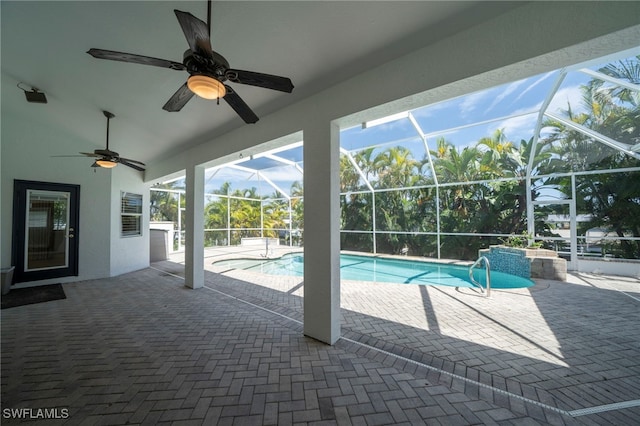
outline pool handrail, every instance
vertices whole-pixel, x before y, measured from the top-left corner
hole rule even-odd
[[[481,256],[469,267],[469,277],[472,283],[473,284],[480,288],[481,292],[485,294],[485,288],[478,282],[474,279],[473,274],[473,269],[477,266],[479,266],[481,262],[485,262],[486,272],[486,297],[490,296],[491,287],[490,272],[490,262],[486,256]]]

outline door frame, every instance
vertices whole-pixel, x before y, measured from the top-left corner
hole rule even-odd
[[[15,268],[14,273],[14,283],[42,280],[70,276],[78,276],[79,264],[78,260],[79,250],[79,233],[80,185],[21,180],[15,179],[14,184],[12,234],[12,264]],[[69,205],[69,222],[66,227],[73,230],[72,238],[68,238],[68,263],[66,267],[28,271],[24,272],[26,230],[27,190],[34,190],[68,192],[70,196]]]

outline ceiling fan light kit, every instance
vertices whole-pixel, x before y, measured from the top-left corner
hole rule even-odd
[[[117,166],[117,163],[113,161],[105,159],[100,159],[95,161],[95,163],[99,166],[103,168],[109,168],[107,169],[113,168]]]
[[[91,48],[87,53],[95,58],[153,66],[180,71],[187,71],[190,76],[185,84],[180,87],[164,105],[163,109],[169,112],[176,112],[182,109],[194,94],[205,99],[224,99],[231,108],[247,123],[254,123],[260,120],[257,116],[232,87],[225,84],[226,81],[290,93],[294,88],[293,84],[289,78],[250,71],[231,69],[227,60],[220,54],[212,50],[210,41],[211,1],[209,0],[207,23],[186,12],[174,10],[189,47],[184,53],[182,63],[174,61],[115,51]]]
[[[97,159],[91,164],[94,169],[98,167],[110,169],[115,167],[119,164],[122,164],[135,170],[141,171],[145,171],[144,164],[143,162],[122,157],[116,152],[109,149],[109,129],[110,119],[115,117],[114,114],[107,111],[102,111],[104,116],[107,118],[106,139],[106,149],[97,149],[92,152],[93,153],[85,152],[78,153],[82,156],[94,158]],[[69,155],[62,155],[58,157],[70,157]],[[76,157],[78,155],[71,155],[71,157]]]
[[[214,78],[203,75],[193,75],[188,78],[187,83],[188,88],[199,97],[209,100],[223,98],[226,94],[226,90],[224,84]]]

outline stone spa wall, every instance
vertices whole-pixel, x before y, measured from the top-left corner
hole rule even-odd
[[[492,270],[503,272],[526,278],[538,278],[562,281],[566,281],[567,265],[565,259],[559,257],[555,251],[536,248],[517,248],[502,246],[492,246],[488,249],[483,249],[479,250],[479,256],[484,256],[489,260]]]

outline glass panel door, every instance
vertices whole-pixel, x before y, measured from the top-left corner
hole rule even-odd
[[[78,276],[79,264],[79,240],[78,235],[80,186],[72,184],[14,180],[12,250],[12,263],[15,267],[14,278],[15,283],[25,282],[71,276]]]
[[[58,191],[27,190],[27,205],[25,221],[26,225],[25,240],[24,272],[47,269],[66,268],[69,264],[69,239],[74,237],[74,229],[69,227],[70,193]]]

